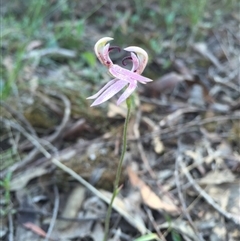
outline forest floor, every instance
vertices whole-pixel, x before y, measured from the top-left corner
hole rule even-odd
[[[104,233],[104,221],[108,204],[111,196],[122,145],[122,134],[126,110],[126,104],[116,106],[116,96],[100,106],[90,107],[92,101],[85,98],[94,94],[111,78],[106,68],[99,63],[93,51],[94,44],[101,38],[107,36],[115,38],[111,43],[122,48],[132,45],[145,49],[149,55],[149,62],[143,74],[154,81],[145,85],[139,85],[133,96],[134,101],[127,135],[128,145],[120,182],[121,189],[114,204],[108,241],[146,241],[150,240],[173,241],[240,241],[240,56],[240,3],[236,0],[209,1],[205,0],[193,1],[189,0],[169,1],[164,0],[106,1],[86,0],[72,1],[59,0],[19,1],[14,0],[1,2],[1,50],[2,54],[1,69],[1,129],[0,133],[1,175],[1,216],[0,239],[5,241],[40,241],[51,240],[102,241]],[[118,63],[127,54],[122,51],[118,53],[111,52],[111,58]]]

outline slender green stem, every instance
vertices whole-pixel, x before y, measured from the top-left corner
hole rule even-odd
[[[131,98],[127,99],[127,114],[124,125],[123,134],[123,139],[121,156],[118,164],[115,182],[114,183],[114,189],[110,204],[109,205],[105,221],[105,232],[103,241],[107,241],[107,236],[108,238],[110,220],[112,209],[113,204],[114,200],[118,193],[118,188],[121,175],[122,166],[123,162],[127,147],[127,129],[130,117],[131,109]]]

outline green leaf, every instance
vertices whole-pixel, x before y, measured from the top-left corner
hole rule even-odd
[[[181,237],[176,231],[173,230],[172,229],[171,234],[173,241],[182,241]]]
[[[87,62],[87,63],[90,67],[94,67],[96,63],[96,59],[95,55],[91,52],[85,52],[83,53],[82,54],[83,59]]]
[[[165,21],[167,25],[172,25],[174,23],[175,17],[175,13],[173,12],[171,12],[165,16]]]

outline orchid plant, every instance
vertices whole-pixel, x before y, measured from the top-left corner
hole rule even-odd
[[[110,44],[106,42],[113,40],[113,38],[108,37],[104,37],[99,40],[95,45],[94,49],[96,55],[102,64],[108,68],[109,72],[114,78],[110,81],[94,95],[87,98],[88,99],[96,99],[91,106],[99,105],[113,97],[113,96],[119,92],[125,87],[127,87],[126,89],[117,101],[117,105],[121,104],[124,101],[133,93],[137,86],[138,82],[145,84],[152,81],[151,79],[141,76],[141,74],[145,68],[148,61],[148,55],[145,50],[139,47],[133,46],[128,47],[123,50],[131,52],[131,56],[127,57],[128,58],[123,59],[123,65],[125,65],[125,61],[129,59],[132,61],[133,65],[131,70],[126,69],[118,65],[114,64],[110,58],[109,52],[114,49],[119,49],[119,47],[110,47]]]
[[[152,81],[152,80],[148,78],[141,75],[145,68],[147,64],[148,60],[148,55],[146,51],[139,47],[133,46],[128,47],[123,50],[130,52],[130,56],[126,57],[122,60],[123,65],[126,66],[126,60],[132,60],[132,66],[131,70],[129,70],[113,63],[109,55],[110,51],[114,49],[121,49],[118,47],[111,47],[108,42],[114,39],[110,37],[104,37],[99,40],[95,45],[94,49],[97,57],[102,64],[107,67],[109,72],[109,73],[115,78],[111,80],[104,86],[95,94],[86,99],[95,99],[91,106],[95,106],[99,105],[103,103],[111,98],[119,92],[126,87],[125,91],[120,96],[117,101],[117,106],[126,100],[127,106],[127,114],[124,125],[123,135],[122,150],[120,160],[118,165],[117,170],[113,193],[108,209],[105,221],[105,233],[103,241],[107,241],[108,234],[109,230],[109,226],[113,202],[118,193],[119,187],[118,189],[121,172],[123,162],[127,147],[127,128],[130,117],[131,107],[131,101],[128,97],[132,94],[137,87],[138,82],[142,84],[145,84]]]

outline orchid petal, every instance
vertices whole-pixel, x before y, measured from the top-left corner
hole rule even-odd
[[[107,89],[93,102],[91,106],[95,106],[101,104],[106,101],[108,100],[124,88],[128,83],[126,81],[118,80]]]
[[[148,60],[148,56],[147,52],[143,49],[139,47],[134,46],[130,46],[124,49],[125,51],[134,52],[136,53],[139,60],[139,67],[137,71],[137,73],[141,74],[145,68],[147,64]]]
[[[124,63],[128,60],[131,60],[132,62],[132,57],[130,56],[126,56],[128,57],[124,57],[122,60],[122,64],[125,66],[128,64]]]
[[[102,64],[106,66],[106,56],[103,55],[103,51],[106,50],[105,46],[107,42],[113,40],[113,38],[109,37],[106,37],[102,38],[98,41],[97,42],[94,47],[94,50],[97,57]],[[109,48],[109,45],[108,46]]]
[[[137,73],[142,74],[138,71],[140,63],[138,57],[132,52],[131,51],[131,56],[133,65],[131,71],[134,72],[139,72]]]
[[[124,92],[119,98],[117,102],[117,106],[118,105],[124,101],[133,93],[137,86],[137,81],[134,82],[129,84],[128,88],[124,91]]]
[[[129,71],[128,76],[129,77],[132,79],[136,80],[143,84],[145,84],[149,82],[152,82],[153,80],[148,78],[136,73]]]
[[[136,53],[135,55],[132,51],[131,54],[131,56],[128,56],[122,59],[122,63],[125,67],[126,65],[126,63],[124,63],[128,60],[131,60],[133,65],[131,70],[132,72],[136,72],[139,67],[139,60],[136,55]]]
[[[102,54],[103,62],[104,62],[103,64],[109,68],[112,64],[113,64],[111,58],[110,60],[109,51],[110,44],[108,43],[103,49]]]
[[[109,71],[114,77],[119,79],[128,81],[130,83],[134,80],[136,80],[143,84],[146,84],[147,82],[151,82],[152,80],[148,78],[142,76],[129,70],[123,68],[117,65],[112,65],[109,69]]]
[[[106,84],[95,94],[87,98],[88,99],[95,99],[106,90],[106,89],[117,81],[116,77],[115,79],[114,79],[110,81]]]

